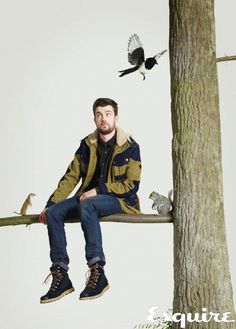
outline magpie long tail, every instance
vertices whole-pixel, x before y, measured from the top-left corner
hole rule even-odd
[[[118,76],[121,77],[130,73],[134,72],[139,69],[139,66],[137,66],[127,69],[119,71],[120,75]]]

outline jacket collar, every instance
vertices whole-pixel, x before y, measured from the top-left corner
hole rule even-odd
[[[116,130],[116,142],[118,146],[120,146],[124,145],[127,141],[131,142],[130,138],[131,136],[123,131],[121,128],[117,127]],[[98,130],[96,129],[92,134],[88,136],[88,139],[91,144],[93,144],[97,143],[98,137]]]

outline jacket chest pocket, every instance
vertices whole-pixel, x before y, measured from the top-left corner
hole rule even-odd
[[[126,179],[126,174],[127,170],[128,158],[127,161],[123,161],[119,163],[120,162],[113,161],[112,168],[112,180],[115,181],[121,181],[125,179]]]

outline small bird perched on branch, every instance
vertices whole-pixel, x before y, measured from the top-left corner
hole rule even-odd
[[[150,57],[145,60],[144,48],[137,34],[133,34],[129,39],[128,44],[128,60],[131,65],[135,65],[133,67],[119,71],[120,75],[118,76],[121,77],[125,75],[136,71],[137,69],[143,76],[143,80],[145,80],[145,75],[147,71],[147,70],[151,70],[157,64],[157,59],[161,57],[167,50],[164,50],[156,55],[152,57]]]

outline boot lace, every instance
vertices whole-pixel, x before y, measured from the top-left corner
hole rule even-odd
[[[99,268],[103,269],[103,267],[96,263],[95,265],[91,266],[91,267],[86,273],[86,286],[89,287],[95,288],[98,281],[99,277],[101,274],[99,271]]]
[[[63,273],[61,271],[57,270],[58,271],[53,271],[50,273],[48,275],[44,281],[43,284],[47,284],[49,280],[49,279],[52,275],[52,281],[51,286],[49,290],[55,291],[58,287],[60,283],[63,278]]]

